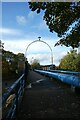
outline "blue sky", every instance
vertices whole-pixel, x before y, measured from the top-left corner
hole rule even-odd
[[[50,32],[44,20],[43,19],[44,12],[42,10],[40,14],[35,13],[37,12],[32,12],[29,8],[29,6],[27,2],[3,2],[2,5],[2,29],[0,25],[0,37],[2,33],[2,38],[0,38],[4,43],[4,49],[7,50],[11,51],[17,54],[18,52],[26,54],[25,53],[26,47],[33,41],[38,40],[38,37],[41,36],[41,40],[42,40],[48,43],[52,49],[53,51],[53,61],[55,65],[59,65],[59,62],[62,57],[71,49],[70,47],[68,48],[64,46],[62,46],[54,47],[54,44],[61,38],[57,37],[57,33],[53,32],[53,33]],[[40,62],[40,64],[51,64],[51,52],[47,45],[44,45],[46,44],[39,42],[35,42],[37,43],[34,43],[29,47],[27,53],[27,57],[30,64],[33,61],[31,60],[38,59]]]

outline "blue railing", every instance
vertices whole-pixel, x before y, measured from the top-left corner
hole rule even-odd
[[[71,74],[69,72],[69,71],[66,71],[66,73],[68,72],[69,73],[69,74],[64,74],[65,73],[61,71],[61,74],[59,70],[58,72],[54,70],[55,71],[49,72],[50,71],[37,70],[35,69],[34,71],[39,73],[43,75],[45,75],[52,78],[55,78],[61,81],[76,87],[79,87],[80,89],[80,76],[72,75],[72,71]],[[74,73],[74,72],[73,71],[73,73]]]
[[[23,96],[25,85],[24,74],[22,74],[20,78],[17,80],[16,81],[7,91],[7,92],[3,94],[2,98],[2,102],[3,112],[2,119],[6,119],[10,120],[16,117],[17,116],[21,101]]]
[[[60,73],[70,74],[75,75],[80,75],[80,72],[69,71],[61,70],[49,70],[49,72],[53,72]]]

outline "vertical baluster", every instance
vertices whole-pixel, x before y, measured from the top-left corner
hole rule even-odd
[[[15,90],[16,98],[16,115],[18,118],[18,88],[19,90],[18,86],[19,88],[19,83],[18,83]]]

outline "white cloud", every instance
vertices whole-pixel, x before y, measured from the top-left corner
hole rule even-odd
[[[45,44],[40,42],[36,42],[36,43],[31,44],[28,49],[27,52],[26,57],[28,58],[29,62],[30,63],[33,57],[33,59],[37,59],[41,62],[39,63],[43,65],[46,64],[51,64],[51,52],[49,47]],[[17,39],[13,39],[15,40],[10,41],[12,40],[5,40],[1,41],[4,43],[4,49],[7,50],[11,51],[12,52],[17,54],[18,53],[23,53],[25,54],[26,49],[29,44],[32,43],[33,40],[31,39],[23,39],[19,40]],[[52,41],[54,40],[52,39],[49,40],[48,38],[42,40],[47,40],[44,42],[47,42],[49,44],[53,51],[53,64],[58,65],[59,65],[60,59],[68,52],[70,48],[58,46],[59,47],[54,47],[54,45],[56,41]]]
[[[46,64],[44,63],[49,64],[51,64],[51,59],[50,61],[51,57],[51,52],[48,46],[42,43],[38,42],[37,42],[33,44],[28,48],[27,52],[27,56],[25,56],[29,59],[29,63],[32,57],[36,58],[34,59],[39,59],[41,63],[42,64]],[[24,53],[24,55],[27,47],[33,40],[28,39],[30,40],[26,39],[17,40],[13,39],[15,40],[10,41],[12,40],[3,40],[4,45],[4,49],[7,50],[11,51],[16,54],[20,52],[20,53]]]
[[[43,20],[43,13],[42,15],[40,23],[39,21],[37,25],[33,25],[32,28],[34,28],[40,30],[48,28],[47,24],[46,26],[46,22],[47,21]],[[28,22],[33,21],[34,21],[37,16],[38,18],[38,15],[35,10],[34,12],[32,11],[31,10],[28,14],[27,18],[28,20]]]
[[[0,28],[0,34],[11,35],[20,35],[21,33],[21,31],[19,30],[7,28]]]
[[[35,15],[35,12],[30,11],[28,14],[28,19],[33,19]]]
[[[30,45],[27,51],[27,54],[32,53],[30,52],[37,54],[35,53],[40,53],[45,52],[43,53],[51,52],[50,48],[45,44],[42,42],[41,42],[37,41],[39,42],[34,42],[34,43]]]
[[[34,24],[32,27],[39,30],[42,30],[47,28],[48,30],[48,26],[47,26],[45,21],[43,20],[39,23],[37,23],[39,24],[34,26]]]
[[[43,19],[42,22],[37,26],[39,30],[48,28],[48,26],[47,26],[45,21]]]
[[[0,1],[0,27],[2,27],[2,5]]]
[[[31,63],[35,60],[34,59],[40,60],[39,61],[41,65],[47,64],[51,64],[51,58],[50,54],[45,54],[47,53],[41,54],[37,54],[39,53],[35,54],[31,54],[27,56],[28,58],[29,63]]]
[[[21,25],[25,25],[27,22],[26,17],[24,16],[16,16],[16,19],[17,23]]]
[[[54,54],[53,61],[56,65],[59,65],[60,61],[67,53],[67,51],[63,51],[61,50],[58,54],[58,52],[57,50]]]
[[[71,47],[59,46],[55,47],[53,49],[53,62],[57,65],[59,65],[60,61],[67,53],[68,52],[70,51]]]
[[[5,39],[7,40],[2,40],[4,44],[4,49],[7,50],[11,51],[16,54],[20,52],[21,53],[25,53],[26,48],[30,41],[27,41],[23,39],[19,40],[21,39],[17,40],[19,39],[15,39],[11,41],[10,39]]]

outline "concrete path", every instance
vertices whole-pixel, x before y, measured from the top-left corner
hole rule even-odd
[[[31,86],[26,87],[22,103],[20,109],[18,119],[27,120],[25,119],[32,118],[38,118],[36,119],[45,118],[55,118],[53,119],[60,118],[80,118],[80,95],[75,94],[75,92],[73,91],[71,91],[70,86],[61,83],[56,80],[52,79],[52,80],[41,75],[32,71],[30,71],[28,76],[28,80],[29,78],[31,84],[28,84]]]

